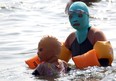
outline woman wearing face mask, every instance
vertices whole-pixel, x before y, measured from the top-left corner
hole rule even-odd
[[[71,25],[76,31],[71,33],[67,38],[65,42],[65,46],[71,51],[72,55],[72,57],[84,54],[85,53],[92,49],[93,49],[94,44],[98,41],[105,41],[107,40],[103,32],[99,30],[98,29],[91,26],[89,22],[89,13],[88,8],[86,4],[82,2],[74,2],[74,4],[73,2],[69,8],[68,14],[69,16],[69,20]],[[107,63],[106,64],[106,65],[104,65],[104,62],[106,62],[108,61],[106,60],[99,60],[99,61],[101,65],[106,66],[107,66]]]

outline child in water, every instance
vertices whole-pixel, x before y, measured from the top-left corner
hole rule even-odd
[[[84,54],[85,53],[92,49],[93,49],[94,44],[98,41],[107,41],[107,40],[103,32],[96,28],[90,25],[89,20],[89,11],[87,5],[83,2],[78,2],[80,1],[76,2],[75,2],[70,5],[72,6],[70,6],[68,11],[69,19],[71,26],[77,31],[72,32],[67,38],[65,42],[65,46],[71,51],[72,57]],[[99,64],[100,62],[101,66],[108,66],[108,60],[106,59],[99,59]]]
[[[67,70],[67,63],[65,61],[58,59],[59,53],[60,55],[61,48],[61,44],[55,37],[51,36],[46,36],[44,37],[40,40],[40,41],[38,45],[38,53],[37,53],[40,59],[40,60],[42,63],[38,65],[36,69],[32,74],[37,76],[38,75],[49,76],[53,76],[57,75],[61,73],[65,73]]]

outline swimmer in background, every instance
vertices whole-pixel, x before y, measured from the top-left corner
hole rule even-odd
[[[65,44],[66,47],[71,51],[72,57],[84,54],[85,53],[92,49],[93,49],[94,44],[98,41],[107,41],[106,37],[102,31],[90,25],[89,18],[89,13],[88,6],[83,2],[78,2],[80,1],[72,3],[70,7],[69,6],[68,16],[69,14],[69,19],[71,26],[77,31],[72,32],[67,38],[64,44]],[[100,62],[101,66],[108,66],[108,61],[109,63],[108,59],[99,59],[99,64]]]
[[[79,0],[70,0],[67,4],[65,10],[66,15],[67,14],[70,6],[72,3],[77,1]]]
[[[66,73],[67,71],[68,66],[66,62],[62,60],[58,59],[59,53],[60,55],[61,48],[61,44],[55,37],[51,36],[47,36],[43,37],[40,41],[38,45],[38,53],[37,53],[40,59],[40,61],[43,63],[40,63],[32,74],[36,76],[42,75],[43,76],[55,76],[59,74]]]
[[[67,4],[65,9],[65,13],[68,14],[68,12],[70,5],[74,2],[81,1],[85,3],[87,4],[85,5],[89,5],[88,6],[92,4],[91,2],[94,2],[98,0],[70,0]]]

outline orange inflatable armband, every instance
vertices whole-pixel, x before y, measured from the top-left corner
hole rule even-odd
[[[109,64],[110,66],[113,60],[113,49],[109,41],[97,41],[94,46],[93,48],[96,50],[98,59],[100,59],[104,58],[109,60]]]
[[[59,59],[63,60],[67,62],[71,59],[71,52],[66,48],[64,44],[62,44],[61,51],[59,55]]]
[[[73,60],[77,68],[82,69],[89,66],[100,66],[100,64],[96,55],[96,51],[93,49],[81,55],[76,56],[72,57]]]
[[[38,66],[37,65],[41,63],[39,59],[38,55],[37,55],[33,57],[25,61],[25,63],[30,67],[28,68],[34,69]]]
[[[61,51],[61,53],[59,55],[59,59],[63,60],[67,62],[69,61],[71,57],[71,52],[63,45],[65,44],[62,44]],[[39,59],[39,56],[37,55],[25,61],[25,63],[30,67],[28,68],[34,69],[38,66],[37,65],[41,63]]]

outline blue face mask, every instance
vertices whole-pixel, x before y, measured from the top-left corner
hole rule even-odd
[[[88,29],[90,27],[89,22],[89,14],[88,9],[85,3],[81,2],[75,2],[70,6],[69,10],[68,15],[69,13],[69,20],[71,25],[75,30],[76,28],[76,34],[75,32],[77,40],[80,45],[87,37]]]

